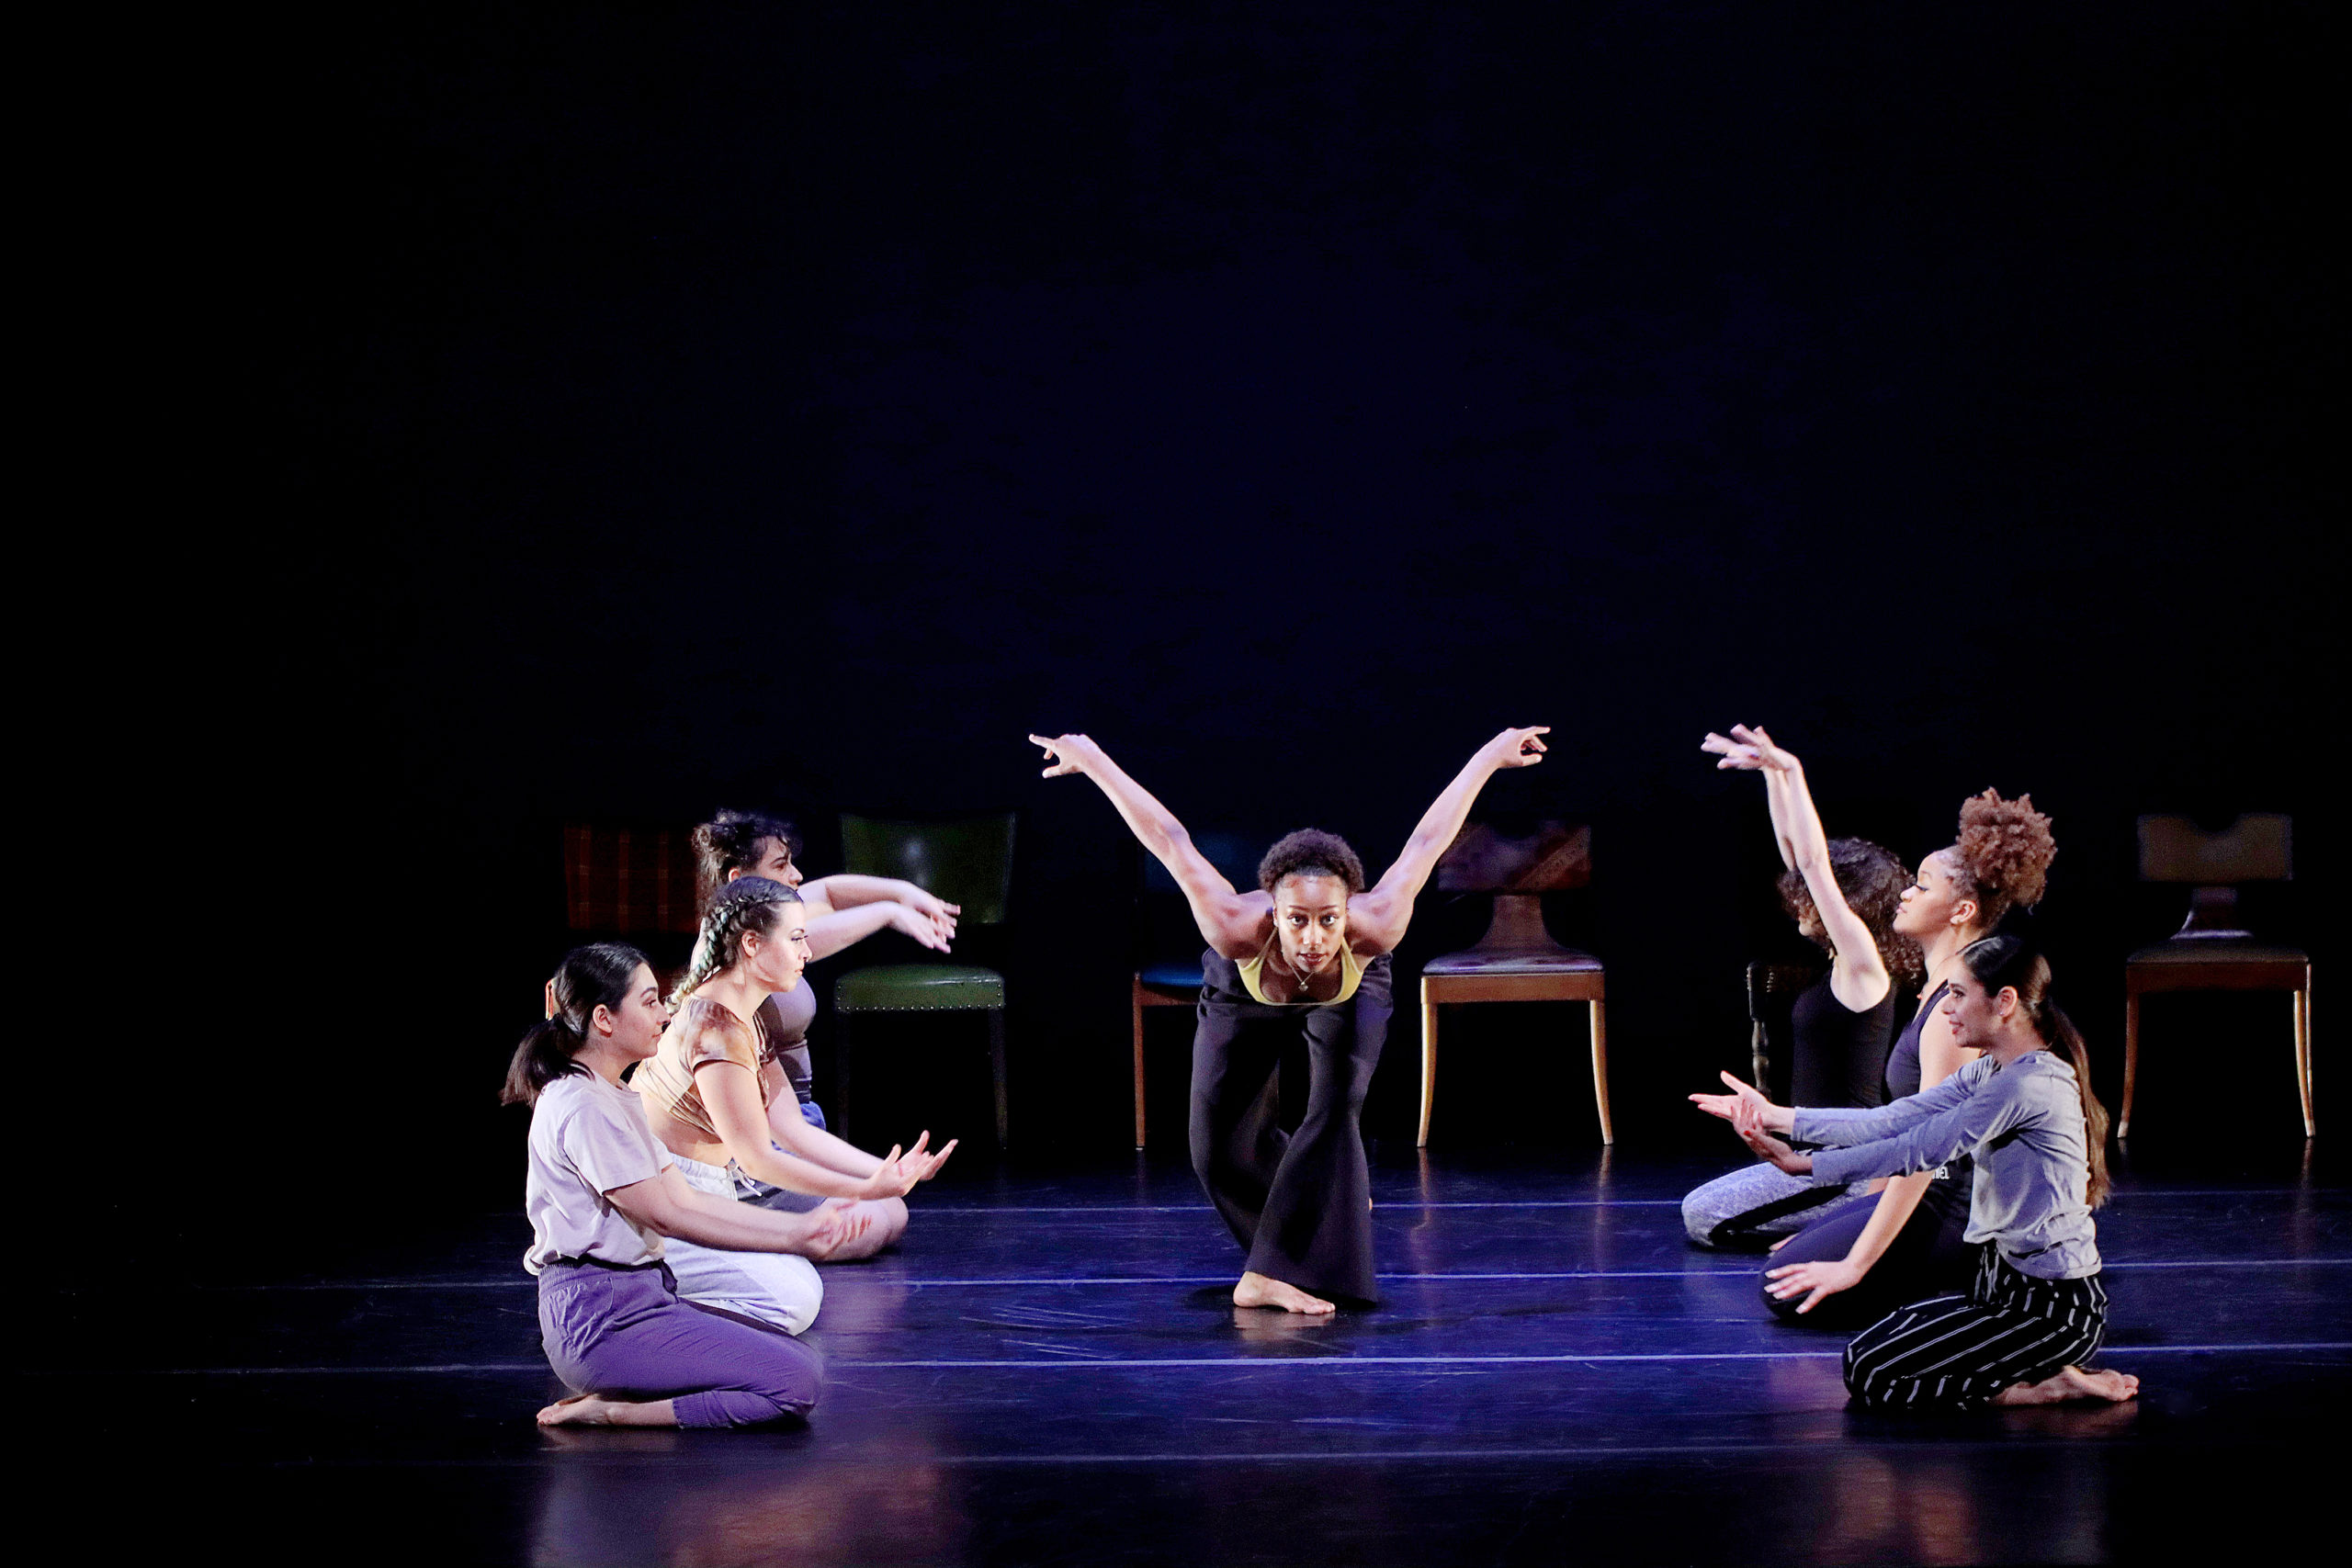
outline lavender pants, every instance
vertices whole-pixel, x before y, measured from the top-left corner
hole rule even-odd
[[[808,1414],[821,1388],[821,1362],[816,1352],[786,1335],[679,1299],[667,1265],[628,1269],[559,1260],[539,1274],[538,1307],[544,1349],[558,1376],[575,1392],[635,1402],[673,1398],[678,1424],[685,1428],[743,1426]]]

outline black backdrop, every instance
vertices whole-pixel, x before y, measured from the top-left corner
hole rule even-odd
[[[1022,813],[1011,976],[1016,1141],[1044,1155],[1124,1147],[1132,851],[1091,785],[1039,782],[1025,730],[1087,728],[1197,825],[1341,829],[1378,864],[1468,751],[1505,723],[1551,723],[1552,760],[1489,789],[1495,813],[1594,822],[1596,883],[1552,915],[1608,961],[1623,1137],[1680,1137],[1672,1095],[1746,1055],[1740,966],[1785,946],[1758,784],[1713,773],[1694,747],[1706,728],[1762,721],[1807,759],[1834,831],[1866,831],[1910,857],[1947,841],[1963,794],[2029,789],[2058,825],[2048,926],[2112,1096],[2123,953],[2177,922],[2181,895],[2133,882],[2135,813],[2296,812],[2301,881],[2253,904],[2266,929],[2331,953],[2339,831],[2321,751],[2335,587],[2321,379],[2339,360],[2318,150],[2334,37],[2318,6],[1435,8],[1356,4],[1268,6],[561,6],[252,34],[190,129],[227,151],[200,181],[216,295],[191,337],[220,369],[197,427],[255,544],[185,682],[221,825],[198,852],[275,1007],[218,1037],[272,1071],[194,1075],[185,1104],[192,1172],[236,1168],[254,1117],[345,1178],[284,1183],[287,1205],[511,1202],[521,1125],[488,1098],[563,938],[556,829],[568,817],[688,820],[722,803],[788,811],[827,869],[836,810]],[[1441,1123],[1462,1151],[1592,1141],[1575,1032],[1543,1013],[1465,1025]],[[2170,1011],[2166,1101],[2186,1123],[2199,1043],[2245,1060],[2250,1116],[2291,1136],[2283,1001]],[[1407,1010],[1374,1098],[1374,1134],[1408,1140],[1416,1024]],[[977,1102],[944,1066],[896,1111],[978,1131]],[[1432,899],[1404,964],[1476,936],[1476,910]]]

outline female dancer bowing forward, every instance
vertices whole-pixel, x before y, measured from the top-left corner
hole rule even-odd
[[[2002,933],[1973,943],[1959,955],[1941,1004],[1961,1046],[1984,1052],[1937,1086],[1875,1110],[1781,1108],[1736,1081],[1734,1095],[1703,1098],[1702,1108],[1728,1120],[1753,1150],[1788,1173],[1826,1184],[1931,1169],[1965,1152],[1975,1156],[1968,1241],[1984,1245],[1967,1294],[1941,1296],[1896,1309],[1849,1342],[1843,1361],[1849,1391],[1866,1404],[1926,1408],[2132,1399],[2139,1390],[2136,1376],[2084,1368],[2104,1340],[2107,1307],[2092,1211],[2104,1202],[2109,1186],[2103,1150],[2108,1115],[2090,1089],[2084,1040],[2050,996],[2051,966],[2022,937]],[[1799,1153],[1775,1133],[1827,1147]]]
[[[1404,936],[1419,893],[1491,773],[1540,761],[1548,726],[1505,729],[1480,750],[1426,812],[1396,862],[1367,890],[1359,856],[1338,836],[1307,829],[1277,841],[1260,864],[1260,889],[1238,894],[1198,851],[1179,821],[1084,735],[1028,738],[1046,750],[1045,778],[1080,773],[1095,780],[1142,843],[1174,876],[1209,947],[1194,1043],[1190,1142],[1195,1173],[1249,1256],[1234,1303],[1316,1314],[1334,1311],[1330,1296],[1375,1301],[1368,1171],[1358,1118],[1390,1019],[1390,953]],[[1285,1134],[1278,1122],[1277,1068],[1283,1045],[1303,1037],[1311,1060],[1308,1102],[1297,1132]]]

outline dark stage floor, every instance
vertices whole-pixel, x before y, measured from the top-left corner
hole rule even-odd
[[[2352,1389],[2352,1213],[2342,1184],[2295,1145],[2167,1168],[2136,1150],[2100,1226],[2115,1313],[2108,1363],[2143,1376],[2139,1406],[1890,1419],[1848,1410],[1833,1337],[1772,1323],[1754,1298],[1754,1261],[1686,1247],[1674,1198],[1730,1162],[1663,1156],[1392,1164],[1375,1173],[1387,1305],[1320,1326],[1225,1304],[1238,1256],[1181,1167],[1049,1175],[972,1171],[926,1195],[903,1250],[869,1266],[834,1269],[816,1342],[831,1361],[829,1395],[807,1431],[540,1435],[530,1415],[555,1389],[538,1352],[518,1214],[486,1215],[376,1254],[375,1272],[181,1289],[164,1313],[92,1289],[62,1292],[74,1339],[112,1371],[72,1373],[92,1400],[86,1475],[138,1453],[141,1481],[91,1531],[164,1527],[176,1541],[240,1543],[248,1558],[370,1556],[549,1563],[1302,1563],[2095,1561],[2177,1555],[2205,1527],[2244,1528],[2256,1495],[2317,1504],[2336,1450],[2321,1416]]]

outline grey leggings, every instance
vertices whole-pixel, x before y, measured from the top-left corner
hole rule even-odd
[[[1847,1196],[1851,1189],[1837,1184],[1815,1186],[1805,1178],[1788,1175],[1770,1164],[1758,1163],[1702,1184],[1682,1200],[1683,1221],[1690,1238],[1698,1245],[1740,1250],[1762,1250],[1780,1236],[1793,1235],[1818,1218],[1823,1207]]]

